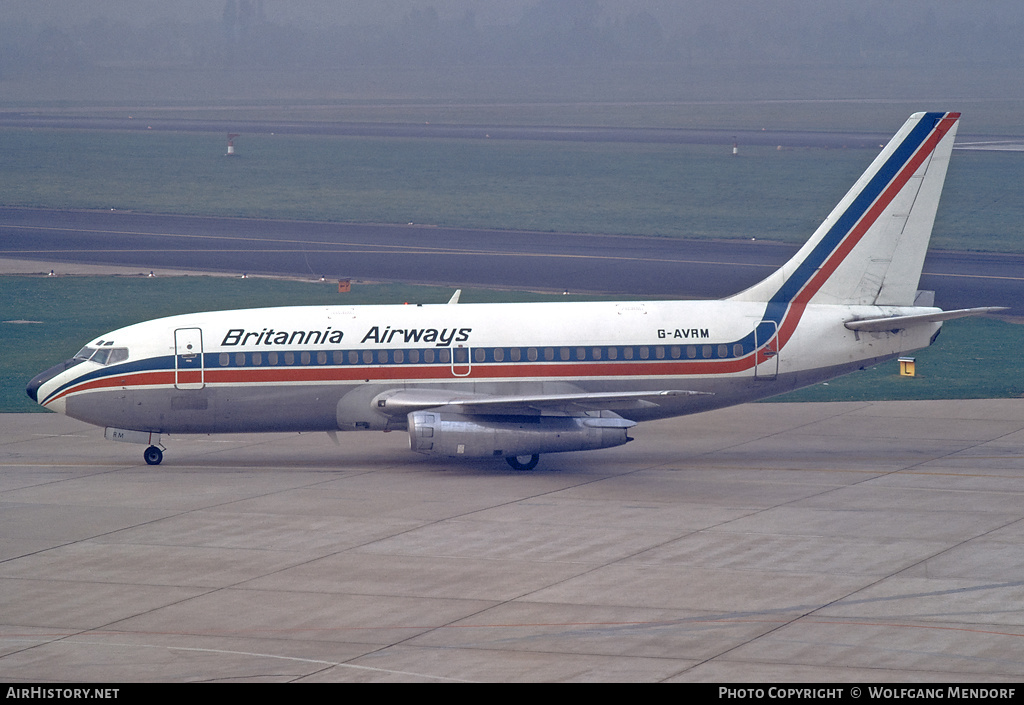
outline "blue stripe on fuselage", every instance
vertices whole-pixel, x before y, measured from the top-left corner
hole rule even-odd
[[[39,403],[45,405],[50,399],[71,387],[101,378],[144,372],[150,372],[174,369],[174,356],[162,356],[123,363],[108,367],[104,367],[75,378],[62,385],[49,394],[46,399]]]

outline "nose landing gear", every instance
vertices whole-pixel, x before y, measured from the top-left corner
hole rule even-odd
[[[105,440],[137,444],[143,444],[148,446],[143,454],[145,462],[149,465],[159,465],[163,458],[163,448],[161,442],[161,433],[154,431],[142,431],[107,427],[104,432]]]

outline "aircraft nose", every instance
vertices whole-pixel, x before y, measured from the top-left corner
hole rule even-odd
[[[50,368],[32,378],[25,389],[27,394],[34,402],[39,403],[38,395],[38,391],[41,386],[59,374],[83,361],[76,359],[69,359]]]

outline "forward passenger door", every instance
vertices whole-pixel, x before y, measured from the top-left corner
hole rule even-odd
[[[183,328],[174,330],[175,344],[175,387],[182,390],[195,389],[202,389],[205,385],[203,355],[202,332],[200,328]]]

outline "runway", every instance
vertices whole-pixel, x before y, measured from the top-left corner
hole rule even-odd
[[[757,241],[691,240],[630,236],[457,229],[415,225],[349,224],[158,215],[111,211],[60,211],[4,208],[0,210],[0,258],[226,272],[357,279],[446,285],[675,298],[720,298],[738,292],[763,278],[795,253],[797,246]],[[920,287],[936,291],[936,305],[948,309],[982,306],[1007,306],[1009,315],[1024,316],[1024,255],[931,251],[926,261]]]
[[[170,438],[165,463],[156,469],[142,463],[141,446],[105,442],[101,430],[52,414],[4,415],[0,425],[0,675],[3,682],[422,681],[918,682],[1013,682],[1024,678],[1024,567],[1019,548],[1024,526],[1024,400],[750,405],[639,426],[634,444],[608,450],[545,456],[538,471],[517,474],[502,462],[439,463],[409,452],[405,433],[342,434],[339,448],[324,433]]]

